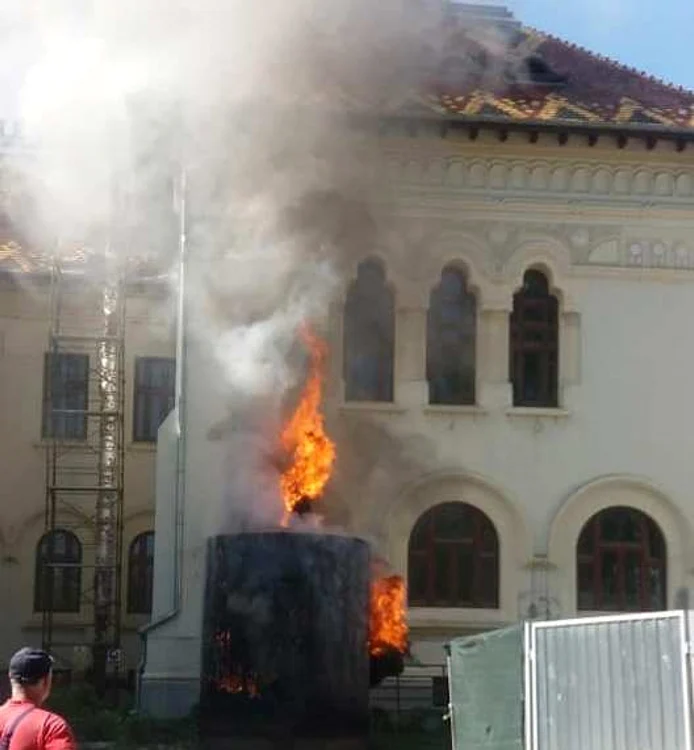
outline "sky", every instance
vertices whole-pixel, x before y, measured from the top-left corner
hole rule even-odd
[[[694,0],[499,0],[498,5],[506,5],[522,23],[561,38],[672,83],[694,90],[694,47],[691,34],[694,29]]]

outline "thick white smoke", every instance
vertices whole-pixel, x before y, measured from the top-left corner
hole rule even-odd
[[[8,44],[24,51],[28,64],[19,95],[19,115],[33,156],[19,166],[32,207],[32,232],[46,242],[84,242],[98,253],[108,246],[123,262],[155,255],[163,268],[175,264],[175,223],[170,215],[172,182],[185,167],[190,188],[191,248],[208,270],[191,276],[192,323],[217,354],[232,397],[242,402],[274,402],[274,409],[302,375],[290,355],[302,320],[323,322],[351,258],[374,249],[386,221],[378,175],[378,140],[354,123],[355,117],[371,117],[403,100],[424,74],[433,31],[438,30],[438,0],[117,0],[32,1],[18,9],[0,10]]]

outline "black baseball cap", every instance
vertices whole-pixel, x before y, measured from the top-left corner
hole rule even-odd
[[[24,647],[18,651],[11,657],[9,665],[9,675],[11,680],[26,684],[33,684],[48,675],[52,668],[53,664],[53,658],[45,651],[28,647]]]

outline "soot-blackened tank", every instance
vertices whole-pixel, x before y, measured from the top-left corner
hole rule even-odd
[[[367,543],[357,538],[331,534],[274,531],[220,536],[209,539],[204,617],[202,717],[219,730],[263,732],[276,731],[297,736],[362,734],[367,729],[369,676],[368,633],[370,570],[370,553]]]

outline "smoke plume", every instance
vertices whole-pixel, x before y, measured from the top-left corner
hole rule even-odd
[[[270,415],[302,378],[293,356],[297,327],[306,320],[325,326],[328,310],[354,258],[375,248],[391,220],[384,208],[384,186],[378,181],[378,146],[374,116],[404,100],[425,75],[438,23],[437,3],[424,0],[224,0],[86,0],[58,3],[36,0],[12,14],[13,46],[30,52],[18,103],[26,140],[34,152],[19,168],[32,208],[30,219],[19,217],[44,243],[85,244],[98,254],[107,250],[122,264],[152,263],[165,271],[175,266],[177,226],[170,207],[182,169],[186,171],[191,251],[199,262],[188,284],[192,324],[216,354],[231,397],[237,404],[261,403]],[[243,443],[249,451],[258,440]]]

